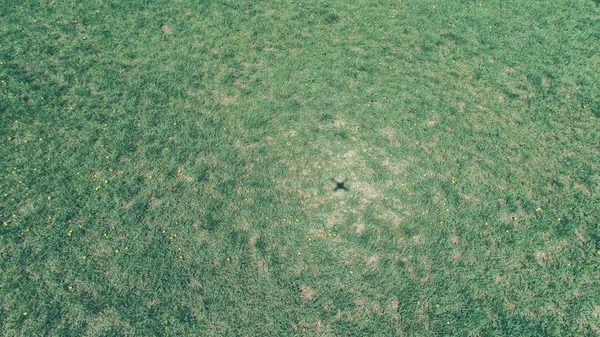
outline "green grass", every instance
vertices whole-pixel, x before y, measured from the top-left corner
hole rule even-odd
[[[180,1],[30,1],[5,3],[0,18],[0,234],[0,329],[2,336],[287,336],[593,336],[600,333],[600,8],[597,0],[537,1],[300,1]],[[331,178],[346,178],[348,191],[335,191]]]

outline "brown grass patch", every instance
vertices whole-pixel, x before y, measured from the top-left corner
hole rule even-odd
[[[591,196],[592,194],[591,190],[585,185],[577,183],[575,183],[575,187],[582,192],[588,196]]]
[[[133,202],[133,200],[128,201],[126,204],[125,203],[122,207],[122,208],[127,210],[128,209],[132,206]]]
[[[160,205],[162,201],[160,199],[156,198],[152,198],[150,201],[150,207],[153,208],[154,208]]]
[[[338,119],[334,120],[334,126],[339,128],[340,127],[344,127],[346,123],[344,120],[336,120]]]
[[[161,26],[160,27],[163,32],[163,33],[168,35],[172,34],[172,30],[169,26],[165,24],[161,24]]]
[[[366,264],[369,266],[376,266],[378,264],[379,260],[379,259],[378,255],[373,255],[366,260]]]
[[[351,46],[350,48],[351,50],[356,52],[362,55],[366,54],[365,53],[364,49],[360,47],[356,46]]]
[[[456,252],[452,257],[452,260],[457,261],[461,259],[462,255],[462,251],[460,251]]]
[[[458,236],[452,236],[450,240],[453,244],[459,244],[460,241]]]
[[[594,317],[599,318],[600,318],[600,305],[595,305],[594,308],[591,313]]]
[[[300,292],[300,298],[301,298],[303,302],[313,302],[316,297],[316,292],[305,285],[301,285],[299,288]]]
[[[539,251],[535,252],[535,257],[539,265],[544,266],[544,261],[548,260],[549,259],[546,254],[546,253],[542,251]]]
[[[248,239],[248,243],[250,247],[254,247],[256,244],[256,242],[259,237],[259,235],[255,234],[253,235]]]
[[[397,175],[401,173],[406,171],[406,169],[410,166],[410,162],[414,159],[411,157],[401,160],[397,158],[393,158],[393,160],[391,163],[389,156],[387,159],[386,157],[382,163],[382,166],[388,169],[392,174]],[[394,185],[398,182],[395,181],[391,181],[391,184]]]
[[[347,159],[351,159],[355,157],[356,157],[356,152],[352,150],[345,152],[343,155],[344,158]]]
[[[550,78],[546,77],[543,77],[542,80],[542,84],[546,86],[548,86],[550,83]]]
[[[237,105],[238,103],[238,97],[234,95],[235,96],[229,96],[221,93],[219,101],[220,103],[221,104],[225,106],[233,105]]]
[[[380,133],[387,139],[391,141],[396,141],[396,137],[397,131],[393,126],[388,126],[380,130]]]
[[[327,228],[331,228],[337,225],[341,225],[343,222],[344,217],[343,216],[341,213],[336,213],[338,212],[331,214],[328,217],[326,226]]]
[[[361,235],[362,235],[365,229],[365,227],[363,223],[359,220],[356,224],[356,234]]]

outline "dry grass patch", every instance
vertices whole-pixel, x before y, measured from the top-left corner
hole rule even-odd
[[[344,120],[343,120],[338,119],[334,120],[334,126],[338,128],[343,127],[347,124],[346,123]]]
[[[149,203],[151,208],[154,208],[160,205],[161,204],[161,200],[157,198],[152,198]]]
[[[301,285],[299,288],[300,293],[300,297],[304,303],[314,301],[317,295],[315,291],[305,285]]]
[[[372,267],[373,266],[377,266],[379,261],[379,259],[378,255],[373,255],[366,259],[366,263],[367,265]]]
[[[360,218],[357,223],[355,223],[356,228],[355,230],[356,234],[361,235],[363,234],[365,230],[365,225],[361,222]]]
[[[164,34],[168,35],[172,34],[172,30],[169,26],[165,24],[161,24],[161,26],[160,27]]]
[[[538,251],[536,252],[535,253],[535,257],[537,261],[540,266],[544,266],[545,265],[544,261],[549,260],[549,257],[547,257],[546,253],[542,251]]]

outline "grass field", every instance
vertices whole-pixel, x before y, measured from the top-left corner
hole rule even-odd
[[[0,335],[7,336],[597,336],[600,331],[600,7],[599,0],[527,1],[479,0],[273,1],[5,1],[0,17]],[[336,190],[331,178],[346,178],[346,190]]]

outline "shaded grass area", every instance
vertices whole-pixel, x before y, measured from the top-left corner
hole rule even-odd
[[[412,2],[212,2],[47,3],[30,1],[1,14],[0,91],[2,265],[0,318],[4,335],[301,335],[522,335],[537,336],[596,335],[599,328],[599,167],[599,8],[593,1],[540,2]],[[335,191],[331,178],[346,178],[348,191]]]

